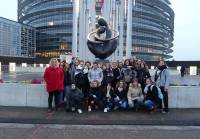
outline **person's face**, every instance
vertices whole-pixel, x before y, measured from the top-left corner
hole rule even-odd
[[[96,70],[97,67],[97,64],[93,64],[93,66]]]
[[[142,63],[141,60],[139,60],[136,62],[140,65]]]
[[[102,64],[98,64],[98,67],[101,68],[102,68]]]
[[[75,60],[75,65],[79,65],[79,61],[77,60]]]
[[[159,64],[159,66],[161,66],[165,65],[164,61],[160,61]]]
[[[117,68],[117,65],[114,61],[112,64],[113,68]]]
[[[81,62],[80,65],[82,67],[84,67],[84,62]]]
[[[138,82],[137,81],[133,81],[133,86],[137,86],[138,84]]]
[[[124,63],[128,66],[129,65],[129,61],[128,60]]]
[[[74,90],[76,88],[75,84],[72,84],[71,88]]]
[[[90,63],[86,63],[86,66],[89,67],[90,67]]]
[[[97,82],[93,82],[93,87],[97,87],[98,86]]]
[[[106,66],[104,64],[102,68],[104,70],[106,70]]]
[[[146,67],[145,66],[142,62],[141,67],[142,68]]]
[[[149,79],[147,79],[146,82],[147,85],[150,85],[151,84],[151,80]]]
[[[122,82],[120,82],[119,87],[123,88],[124,83]]]
[[[119,65],[119,67],[123,67],[123,63],[120,62]]]
[[[110,68],[110,64],[106,64],[106,68],[109,69]]]
[[[51,66],[56,67],[57,67],[57,61],[55,60],[53,60],[51,64]]]

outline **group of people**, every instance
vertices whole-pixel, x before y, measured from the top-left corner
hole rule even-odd
[[[52,104],[54,97],[55,107],[55,112],[59,109],[64,106],[66,111],[76,111],[80,114],[83,113],[83,108],[87,108],[88,112],[98,109],[107,112],[114,110],[121,109],[131,109],[137,111],[142,108],[143,108],[151,112],[155,110],[160,110],[160,112],[165,113],[169,111],[168,106],[168,97],[169,75],[168,69],[166,64],[164,60],[160,60],[154,76],[151,76],[147,65],[145,62],[139,59],[136,60],[132,59],[127,59],[123,62],[101,63],[85,61],[80,60],[77,58],[72,58],[72,60],[69,64],[65,61],[60,62],[54,58],[50,60],[50,66],[45,70],[44,77],[46,84],[47,91],[49,95],[48,102],[48,112],[52,112],[54,110]]]

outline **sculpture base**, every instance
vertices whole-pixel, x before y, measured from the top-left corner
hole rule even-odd
[[[97,59],[99,60],[95,60],[95,62],[103,64],[110,63],[110,61],[109,60]]]

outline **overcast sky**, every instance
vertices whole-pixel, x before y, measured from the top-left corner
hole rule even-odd
[[[200,0],[171,0],[172,4],[172,8],[174,9],[175,15],[175,34],[174,39],[175,37],[174,43],[174,48],[173,46],[174,53],[171,55],[173,55],[175,60],[200,60],[200,6]],[[3,17],[17,21],[17,0],[0,0],[0,17]]]

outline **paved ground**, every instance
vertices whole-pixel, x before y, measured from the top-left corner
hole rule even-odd
[[[94,111],[90,113],[84,111],[84,113],[80,115],[76,112],[70,112],[66,113],[65,110],[50,114],[46,113],[46,109],[30,108],[3,107],[0,107],[0,123],[8,123],[43,124],[55,124],[78,125],[160,125],[187,126],[200,126],[200,109],[174,109],[170,110],[170,113],[166,114],[162,114],[158,112],[151,114],[148,113],[144,111],[137,112],[137,113],[130,111],[117,111],[106,113],[101,112],[103,111]]]
[[[46,111],[46,109],[32,108],[6,107],[0,107],[0,139],[66,139],[94,139],[92,138],[101,139],[145,139],[176,139],[180,138],[185,139],[198,139],[200,136],[200,109],[171,109],[169,114],[162,114],[157,112],[152,114],[142,111],[136,113],[131,111],[117,111],[108,113],[104,113],[100,111],[94,111],[90,113],[86,112],[80,115],[76,113],[61,111],[55,113],[49,114]]]
[[[90,125],[80,126],[69,125],[71,126],[61,125],[32,125],[12,124],[0,124],[0,138],[3,139],[94,139],[92,138],[99,139],[153,139],[180,139],[178,138],[185,139],[198,139],[200,135],[200,127],[190,127],[170,126],[109,126],[104,126],[106,125],[100,126],[92,126]]]

